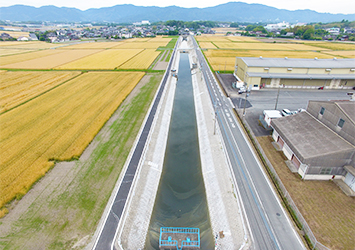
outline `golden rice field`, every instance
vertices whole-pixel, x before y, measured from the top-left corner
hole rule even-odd
[[[19,36],[29,37],[29,32],[13,31],[2,31],[8,34],[12,37],[17,38],[21,37]]]
[[[218,34],[223,34],[223,35],[227,33],[228,32],[234,32],[234,34],[237,30],[237,28],[229,27],[227,28],[223,27],[219,27],[217,28],[212,28],[212,30],[216,32],[216,36]]]
[[[224,42],[228,43],[235,42],[253,42],[257,43],[261,42],[252,37],[236,36],[222,36],[214,35],[206,36],[208,35],[205,35],[201,36],[196,36],[196,40],[200,42]]]
[[[355,44],[320,42],[309,42],[301,41],[300,43],[296,43],[292,40],[286,40],[282,43],[278,42],[274,43],[258,41],[250,37],[226,36],[200,36],[196,38],[199,42],[201,48],[208,49],[203,52],[206,56],[213,69],[217,71],[234,71],[235,57],[259,57],[261,56],[267,58],[273,57],[280,58],[284,57],[295,58],[312,58],[329,59],[334,57],[353,58],[355,57]],[[219,48],[212,48],[214,44]],[[242,39],[246,39],[243,42]]]
[[[122,42],[86,42],[84,43],[75,44],[71,45],[62,47],[59,49],[106,49],[114,47],[120,44]]]
[[[19,54],[35,51],[35,50],[28,49],[30,50],[24,49],[12,49],[4,48],[0,47],[0,57],[3,56],[18,54]],[[0,60],[2,60],[1,58]]]
[[[115,46],[114,49],[157,49],[157,48],[166,46],[167,42],[152,42],[148,41],[150,42],[133,42],[119,43],[119,45]]]
[[[316,50],[326,50],[325,48],[315,47],[302,44],[281,43],[244,43],[224,42],[214,42],[215,45],[221,49],[238,49],[259,50],[311,50],[309,51]]]
[[[129,60],[123,64],[118,68],[123,69],[148,69],[155,59],[161,52],[159,51],[155,51],[155,49],[146,49]]]
[[[138,38],[126,39],[122,41],[123,43],[138,42],[154,42],[152,43],[158,42],[162,42],[168,44],[166,43],[170,42],[171,38],[166,36],[156,36],[158,37],[150,38]]]
[[[227,39],[234,42],[258,42],[256,43],[260,42],[260,41],[252,37],[240,36],[228,36]]]
[[[29,41],[25,42],[21,41],[1,41],[0,43],[0,47],[6,46],[5,47],[9,46],[13,46],[27,44],[34,44],[37,42],[33,41]]]
[[[10,111],[0,115],[0,207],[15,198],[24,195],[34,183],[48,171],[54,164],[52,160],[68,160],[79,156],[91,141],[103,125],[140,80],[143,76],[144,72],[91,72],[85,73],[30,101]]]
[[[310,44],[308,45],[314,46],[320,48],[322,48],[332,50],[355,50],[355,44],[345,43],[333,42],[329,42],[313,43],[309,43],[305,42],[305,44]]]
[[[216,50],[211,49],[207,51],[204,51],[205,55],[209,57],[258,57],[262,56],[266,58],[269,57],[275,57],[280,58],[284,57],[297,58],[313,58],[315,57],[327,59],[325,58],[333,58],[333,56],[318,52],[308,51],[284,51],[280,50],[276,51],[268,50],[224,50],[220,49]]]
[[[0,75],[0,114],[27,101],[41,94],[66,81],[80,74],[80,72],[74,71],[47,71],[43,72],[37,71],[3,71]]]
[[[108,69],[112,70],[118,67],[142,51],[142,49],[110,49],[100,52],[96,53],[78,60],[56,67],[56,69]]]
[[[355,58],[355,50],[349,50],[347,51],[330,51],[324,52],[324,53],[334,56],[338,56],[348,58]]]
[[[195,37],[197,41],[202,42],[230,42],[230,40],[228,40],[227,36],[214,36],[210,35],[212,36],[202,35],[204,36],[197,36]]]
[[[214,71],[223,71],[227,70],[228,71],[233,71],[234,69],[236,58],[237,57],[208,57],[208,60]]]
[[[57,47],[60,45],[51,43],[36,41],[23,41],[21,42],[0,42],[1,45],[0,46],[5,47],[11,48],[28,49],[47,49],[55,47]]]
[[[12,64],[8,64],[1,66],[2,68],[13,69],[51,69],[59,66],[88,56],[97,53],[102,50],[87,49],[75,50],[55,50],[57,53],[38,58],[33,59],[15,63]]]
[[[265,58],[270,58],[274,57],[279,58],[287,57],[292,58],[314,58],[316,57],[320,59],[330,59],[335,56],[322,53],[309,51],[279,51],[263,50],[265,51],[259,50],[207,50],[209,51],[204,51],[204,53],[208,59],[209,62],[214,70],[224,70],[225,61],[227,61],[227,65],[226,70],[233,71],[236,57],[259,57],[261,56]]]
[[[199,42],[200,47],[204,49],[216,49],[217,47],[211,42]]]
[[[58,53],[62,52],[61,51],[52,49],[48,50],[44,50],[36,51],[28,53],[17,54],[15,55],[11,55],[0,57],[0,66],[6,65],[8,64],[12,64],[25,61],[43,57]]]

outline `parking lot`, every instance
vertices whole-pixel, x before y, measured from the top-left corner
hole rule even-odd
[[[255,135],[258,136],[269,135],[271,131],[267,131],[258,123],[259,116],[263,114],[263,110],[271,110],[275,109],[278,89],[264,89],[252,91],[250,92],[245,103],[246,93],[238,94],[237,89],[232,89],[232,79],[231,75],[220,75],[222,80],[223,84],[225,90],[232,100],[237,109],[243,110],[245,106],[246,116],[245,114],[246,120],[251,127]],[[309,100],[320,100],[324,101],[333,100],[348,100],[351,98],[346,94],[349,92],[355,92],[354,90],[322,90],[300,89],[294,89],[280,88],[279,97],[277,103],[277,110],[281,110],[286,108],[292,111],[294,111],[300,108],[306,109]]]

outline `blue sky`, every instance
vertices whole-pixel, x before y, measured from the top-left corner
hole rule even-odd
[[[148,1],[142,0],[100,0],[102,1],[94,0],[21,0],[0,0],[0,6],[10,6],[16,4],[23,4],[38,7],[46,5],[54,5],[60,7],[74,7],[83,10],[91,8],[110,7],[119,4],[125,4],[129,3],[140,6],[158,6],[162,7],[174,5],[182,7],[208,7],[232,1],[224,0],[219,1],[207,0],[202,1],[200,0],[193,1],[189,0],[170,1],[172,0],[152,0]],[[342,0],[338,1],[332,0],[246,0],[240,2],[253,3],[258,3],[282,9],[294,10],[299,9],[311,9],[320,12],[351,14],[355,14],[355,5],[353,0]]]

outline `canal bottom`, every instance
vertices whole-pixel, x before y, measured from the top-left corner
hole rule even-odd
[[[189,58],[187,53],[181,53],[179,67],[178,80],[175,93],[173,108],[163,168],[146,240],[145,249],[159,249],[159,241],[160,227],[192,227],[200,229],[201,241],[201,249],[207,250],[214,249],[214,240],[211,228],[210,220],[204,184],[201,167],[196,118]]]

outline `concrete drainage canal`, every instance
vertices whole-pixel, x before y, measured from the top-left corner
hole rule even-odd
[[[179,79],[177,83],[168,138],[162,173],[145,244],[145,249],[159,249],[159,240],[162,230],[167,233],[171,232],[168,239],[171,243],[176,240],[178,246],[174,247],[171,246],[161,247],[163,249],[214,249],[214,238],[212,233],[204,183],[201,167],[196,118],[191,75],[188,53],[181,53],[179,65]],[[194,241],[198,230],[200,240],[200,244],[199,248],[190,243]],[[179,237],[184,239],[174,239],[174,237]],[[190,247],[183,247],[190,245]]]

